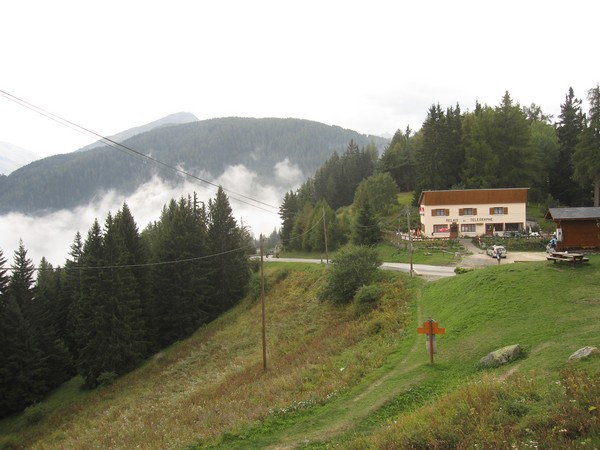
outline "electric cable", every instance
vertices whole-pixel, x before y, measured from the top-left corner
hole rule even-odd
[[[0,95],[30,110],[46,117],[58,123],[88,136],[93,136],[98,138],[109,146],[120,150],[122,149],[132,154],[150,161],[156,164],[167,168],[194,180],[216,188],[220,187],[225,191],[235,196],[257,203],[257,205],[248,202],[234,197],[234,199],[240,202],[257,208],[267,212],[277,214],[277,212],[266,209],[258,205],[262,205],[273,209],[278,210],[279,208],[262,201],[234,191],[192,174],[184,170],[166,163],[123,144],[113,140],[90,129],[55,114],[7,92],[0,89]]]

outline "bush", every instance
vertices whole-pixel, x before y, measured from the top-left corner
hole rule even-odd
[[[353,299],[356,293],[361,286],[370,284],[373,280],[381,263],[381,261],[375,249],[369,247],[349,245],[341,249],[333,260],[328,275],[328,279],[323,293],[325,298],[331,299],[336,303],[348,303]]]
[[[45,406],[41,403],[37,403],[30,406],[25,409],[23,417],[28,424],[36,424],[42,421],[47,411]]]
[[[260,271],[260,267],[261,263],[260,259],[256,258],[250,258],[249,261],[249,267],[252,273],[257,273]]]
[[[355,303],[359,311],[364,311],[373,308],[379,301],[382,297],[384,293],[383,286],[376,284],[372,285],[365,285],[359,288],[354,297]]]
[[[20,446],[18,445],[19,441],[17,437],[17,436],[10,434],[12,435],[6,435],[0,436],[0,450],[9,450],[16,449]]]
[[[97,377],[98,387],[101,387],[100,388],[112,385],[116,380],[118,376],[115,372],[110,371],[104,371]]]
[[[252,274],[249,285],[249,292],[248,294],[252,300],[258,300],[261,296],[261,277],[260,273]],[[264,288],[266,293],[267,287],[267,278],[265,275],[264,280]]]

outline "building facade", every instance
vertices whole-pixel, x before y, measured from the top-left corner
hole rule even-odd
[[[510,189],[477,189],[433,191],[423,191],[419,199],[419,211],[421,222],[421,232],[424,236],[445,238],[452,237],[472,237],[484,235],[492,236],[496,235],[501,236],[513,233],[518,233],[526,231],[526,220],[527,188],[512,188]]]

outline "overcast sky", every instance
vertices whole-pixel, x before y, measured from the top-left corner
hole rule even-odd
[[[180,111],[192,112],[200,120],[227,116],[299,118],[313,120],[369,134],[393,133],[398,129],[419,129],[431,104],[438,103],[445,108],[459,103],[463,111],[472,110],[476,101],[496,107],[507,90],[520,105],[539,104],[545,113],[557,116],[570,86],[580,99],[600,81],[600,59],[597,52],[600,2],[593,0],[493,0],[329,1],[243,0],[237,1],[23,0],[2,2],[0,9],[0,90],[106,137]],[[95,203],[34,219],[18,215],[0,216],[0,247],[9,260],[21,237],[37,264],[42,254],[55,264],[62,264],[76,231],[85,236],[95,217],[103,222],[109,210],[114,213],[124,201],[109,194]],[[38,114],[0,95],[0,140],[33,151],[42,157],[70,152],[97,140]],[[141,228],[158,215],[163,203],[188,191],[172,192],[159,183],[151,183],[127,200]],[[237,167],[217,180],[225,187],[277,204],[280,199],[270,186],[254,186],[252,173],[240,178]],[[244,218],[255,234],[269,232],[280,223],[276,213],[236,210],[236,218]]]
[[[324,0],[295,2],[279,0],[207,1],[112,1],[22,0],[5,2],[0,6],[1,90],[103,135],[110,135],[179,111],[189,111],[201,119],[231,116],[264,117],[291,117],[314,120],[372,134],[392,133],[398,129],[419,129],[431,104],[439,102],[444,107],[460,103],[462,110],[473,109],[475,102],[497,106],[506,90],[522,105],[539,104],[545,112],[557,114],[570,85],[580,99],[600,81],[600,61],[597,50],[600,2],[588,0],[498,1],[330,1]],[[96,140],[30,111],[0,96],[0,140],[29,149],[43,156],[71,151]]]

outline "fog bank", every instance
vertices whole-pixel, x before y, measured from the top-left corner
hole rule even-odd
[[[157,178],[137,188],[135,193],[128,195],[119,194],[113,191],[99,194],[95,200],[74,210],[61,210],[41,216],[32,216],[16,213],[0,216],[0,248],[3,252],[9,266],[14,262],[14,252],[18,247],[20,238],[36,268],[43,256],[54,266],[64,266],[77,231],[81,233],[84,241],[95,218],[102,227],[109,212],[114,215],[126,202],[131,211],[140,232],[150,223],[159,219],[163,206],[172,200],[195,193],[203,203],[215,197],[217,188],[200,182],[183,181],[176,185],[170,185]],[[261,233],[269,236],[274,229],[280,230],[280,223],[278,209],[286,192],[296,189],[304,180],[302,172],[287,160],[279,163],[273,168],[273,180],[262,180],[241,165],[229,167],[214,183],[223,187],[230,201],[234,216],[239,224],[243,222],[257,238]],[[252,199],[258,200],[263,203],[255,203]]]

